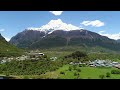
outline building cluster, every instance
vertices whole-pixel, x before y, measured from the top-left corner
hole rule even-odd
[[[118,62],[113,62],[110,60],[93,60],[95,61],[90,61],[86,63],[82,63],[80,62],[76,63],[70,62],[70,65],[75,65],[86,64],[87,66],[94,67],[115,67],[120,69],[120,63]]]
[[[17,57],[1,57],[0,59],[0,63],[10,62],[12,60],[16,60],[20,61],[25,60],[39,60],[39,58],[45,54],[42,53],[30,52],[31,53],[26,53],[28,54],[24,55]]]

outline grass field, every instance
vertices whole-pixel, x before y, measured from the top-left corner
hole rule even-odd
[[[80,79],[100,79],[100,77],[98,76],[103,75],[105,76],[104,79],[120,79],[120,74],[111,74],[111,70],[119,70],[116,68],[102,68],[98,67],[100,68],[94,67],[81,67],[77,66],[77,70],[78,69],[82,70],[79,72],[78,71],[73,69],[73,67],[71,71],[69,71],[69,67],[71,66],[72,68],[72,65],[64,65],[64,66],[55,71],[51,72],[48,72],[44,74],[40,75],[26,75],[16,76],[12,76],[15,77],[17,79],[77,79],[77,76],[74,75],[75,71],[76,73],[80,73],[79,74]],[[110,77],[106,77],[106,73],[108,72],[110,73]],[[66,74],[60,74],[60,72],[64,72]]]
[[[120,79],[120,73],[119,75],[113,74],[111,74],[111,70],[117,70],[117,68],[103,68],[89,67],[76,67],[82,70],[80,71],[82,72],[79,72],[80,79],[100,79],[99,75],[103,75],[106,77],[104,79],[115,79]],[[74,70],[69,71],[69,66],[71,65],[66,65],[57,70],[53,72],[48,72],[45,74],[40,76],[43,78],[48,78],[59,79],[57,78],[62,79],[76,79],[76,76],[74,76],[74,73],[78,71]],[[108,78],[106,76],[107,71],[108,72],[110,73],[110,77]],[[65,76],[64,74],[60,74],[61,71],[65,73]]]

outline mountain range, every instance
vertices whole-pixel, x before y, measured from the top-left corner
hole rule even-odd
[[[87,47],[87,46],[91,47],[98,46],[109,49],[117,51],[120,50],[120,43],[115,41],[115,40],[109,38],[105,36],[103,36],[94,32],[92,32],[88,30],[78,27],[77,27],[73,25],[64,23],[59,19],[57,20],[53,20],[48,23],[49,24],[44,25],[39,28],[28,28],[23,31],[19,33],[13,37],[11,39],[9,42],[14,45],[20,48],[36,49],[43,48],[49,48],[69,46],[82,46]]]

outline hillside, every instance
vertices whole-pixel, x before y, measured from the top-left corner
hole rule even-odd
[[[12,45],[7,42],[4,37],[2,37],[1,33],[0,36],[0,56],[17,56],[22,54],[23,50],[19,49]]]
[[[106,48],[111,50],[118,51],[120,50],[120,44],[118,43],[114,40],[107,38],[109,37],[102,36],[96,33],[86,30],[81,29],[79,30],[74,30],[68,31],[60,30],[56,30],[49,34],[50,33],[47,33],[35,30],[26,30],[20,33],[19,33],[10,40],[10,43],[17,46],[17,47],[24,48],[34,49],[45,48],[51,48],[67,46],[76,46],[93,47],[99,46],[100,47]]]

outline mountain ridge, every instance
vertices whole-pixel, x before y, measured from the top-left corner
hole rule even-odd
[[[19,33],[15,36],[11,38],[10,43],[20,48],[36,49],[43,48],[51,48],[67,46],[78,46],[78,47],[82,45],[94,47],[92,46],[100,46],[102,47],[111,49],[116,50],[120,50],[119,45],[120,47],[119,43],[114,40],[107,37],[91,31],[78,27],[71,24],[64,23],[61,19],[56,19],[58,20],[52,20],[46,24],[38,28],[28,28],[24,30],[25,31]]]
[[[118,45],[119,46],[117,42],[116,41],[105,36],[101,36],[101,35],[94,32],[89,31],[84,29],[79,29],[81,30],[72,30],[68,31],[60,30],[56,30],[54,31],[50,34],[43,32],[35,30],[26,30],[20,33],[19,33],[10,40],[10,43],[16,45],[17,47],[24,48],[34,49],[43,48],[49,48],[68,46],[77,46],[81,45],[94,46],[101,46],[106,48],[110,48],[111,50],[111,47],[116,50],[118,50],[113,46],[116,45],[118,49]]]

